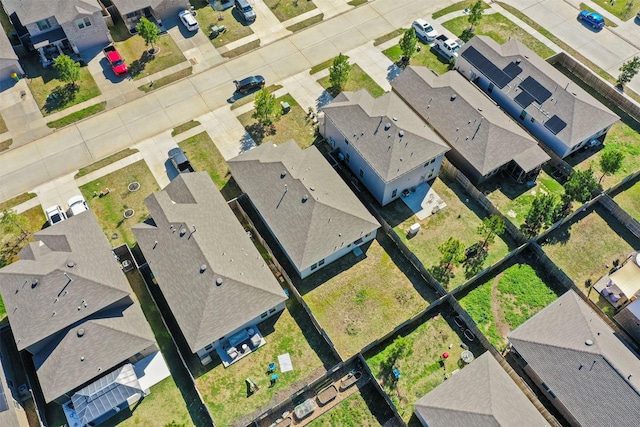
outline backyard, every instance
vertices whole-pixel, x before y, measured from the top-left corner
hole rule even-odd
[[[203,132],[188,138],[178,144],[187,154],[193,166],[196,171],[207,171],[214,182],[227,201],[239,196],[242,192],[232,177],[226,161],[217,148],[207,132]]]
[[[441,255],[437,247],[451,237],[458,239],[468,248],[481,240],[477,230],[486,214],[479,204],[471,199],[459,184],[441,175],[433,182],[432,187],[438,196],[446,203],[446,207],[423,220],[419,220],[401,199],[397,200],[386,206],[382,210],[382,214],[403,241],[422,263],[428,269],[438,276],[439,266]],[[486,258],[452,268],[451,272],[453,276],[448,281],[443,277],[437,277],[445,288],[450,290],[460,285],[484,268],[496,262],[505,256],[514,246],[506,234],[496,238],[495,242],[489,245]],[[417,222],[422,226],[418,234],[411,238],[407,237],[409,227]]]
[[[215,11],[210,3],[205,0],[192,0],[191,3],[197,12],[196,18],[200,26],[200,30],[211,39],[211,41],[216,48],[220,47],[253,34],[253,29],[242,20],[241,15],[234,6],[223,11]],[[217,26],[224,25],[227,31],[214,38],[209,37],[211,26]]]
[[[518,227],[524,223],[527,214],[536,196],[540,194],[553,194],[557,195],[559,201],[565,190],[562,185],[543,170],[538,176],[534,186],[530,187],[526,183],[519,184],[510,177],[501,177],[501,179],[492,179],[480,186],[479,190],[485,194],[496,208],[514,223]]]
[[[36,103],[44,116],[64,110],[64,109],[91,99],[100,95],[100,91],[95,81],[89,71],[88,67],[80,67],[80,77],[74,87],[58,79],[58,73],[53,67],[47,68],[43,68],[36,55],[22,58],[21,62],[25,72],[28,76],[27,83]]]
[[[83,185],[80,189],[110,242],[114,247],[126,242],[131,247],[135,242],[135,237],[131,231],[131,227],[143,221],[149,215],[143,200],[151,193],[160,189],[144,160],[137,162]],[[134,210],[131,217],[125,219],[124,214],[128,210]],[[133,191],[129,190],[129,185],[135,183],[140,185]]]
[[[295,391],[325,373],[326,369],[334,365],[337,361],[322,338],[316,331],[308,316],[300,304],[293,299],[289,299],[285,310],[259,324],[258,327],[268,343],[254,353],[225,368],[217,357],[212,362],[215,366],[201,366],[202,373],[194,373],[197,386],[217,425],[224,426],[245,426],[255,417],[270,407],[287,398]],[[274,386],[270,387],[271,375],[266,373],[269,363],[278,361],[277,356],[289,352],[294,370],[289,372],[278,372],[279,378]],[[248,394],[245,379],[249,378],[260,387],[254,394]]]
[[[365,89],[375,98],[382,96],[385,92],[383,88],[381,87],[367,74],[362,69],[358,64],[351,64],[352,66],[347,82],[342,91],[357,91],[361,89]],[[329,76],[324,77],[319,79],[318,82],[322,87],[329,91],[334,97],[338,93],[331,93],[331,85]]]
[[[367,363],[371,370],[393,402],[403,419],[411,425],[420,425],[413,413],[413,403],[443,382],[446,376],[450,376],[464,365],[461,359],[463,341],[453,320],[455,313],[447,307],[447,312],[432,313],[420,321],[419,325],[408,331],[402,333],[408,349],[401,357],[394,357],[397,347],[392,339],[365,355]],[[465,341],[476,358],[485,352],[476,339],[472,342]],[[393,367],[400,371],[401,377],[396,381],[392,373]],[[442,356],[445,352],[449,355],[445,360]]]
[[[307,114],[291,95],[286,94],[276,99],[276,108],[280,108],[281,102],[287,102],[290,106],[290,112],[283,114],[270,126],[263,126],[255,119],[251,117],[255,110],[252,110],[237,117],[239,121],[251,136],[257,145],[266,142],[277,144],[281,144],[293,138],[302,149],[306,148],[312,145],[316,139],[316,126]]]
[[[461,305],[475,321],[478,327],[498,351],[502,351],[507,344],[506,335],[556,299],[558,295],[542,280],[534,269],[529,264],[515,264],[475,288],[458,300]]]
[[[546,58],[552,56],[555,52],[527,32],[499,13],[484,14],[481,20],[475,25],[474,35],[480,35],[489,36],[499,44],[503,44],[512,38],[516,38],[522,43],[542,58]],[[457,36],[461,37],[469,27],[468,16],[460,16],[442,24],[443,26]]]
[[[413,315],[424,309],[436,299],[434,291],[423,280],[384,233],[380,232],[375,240],[367,247],[362,248],[365,254],[361,259],[350,253],[302,281],[297,287],[319,323],[329,336],[341,355],[345,360]]]
[[[635,180],[630,185],[628,184],[616,194],[613,198],[625,211],[637,220],[640,221],[640,180]]]
[[[590,284],[594,283],[611,269],[615,260],[622,261],[632,252],[640,247],[640,241],[624,226],[600,205],[578,215],[569,223],[552,232],[540,245],[552,261],[566,273],[575,283],[577,287],[591,298],[606,313],[611,314],[611,306],[595,291],[589,292]]]

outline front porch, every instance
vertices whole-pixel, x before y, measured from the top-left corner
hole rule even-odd
[[[256,325],[251,327],[245,328],[239,332],[229,337],[218,342],[215,349],[225,368],[250,354],[267,343]]]
[[[73,57],[77,55],[62,28],[60,28],[32,37],[31,40],[33,47],[38,52],[40,61],[43,67],[48,67],[52,65],[55,58],[63,54]]]

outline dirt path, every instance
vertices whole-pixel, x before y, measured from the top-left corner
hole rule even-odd
[[[501,305],[499,300],[498,293],[497,285],[503,273],[499,273],[494,279],[492,283],[491,298],[491,308],[496,328],[499,334],[504,338],[510,331],[510,325],[504,321],[504,312]]]

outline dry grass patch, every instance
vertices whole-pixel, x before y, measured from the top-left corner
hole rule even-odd
[[[0,116],[0,133],[4,133],[8,131],[8,129],[4,120],[1,114]]]
[[[640,181],[636,180],[630,187],[628,186],[624,189],[616,194],[613,198],[625,211],[637,220],[640,221]]]

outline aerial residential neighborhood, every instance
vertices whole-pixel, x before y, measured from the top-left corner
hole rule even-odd
[[[67,0],[0,0],[0,377],[0,427],[64,427],[514,426],[638,426],[640,409],[640,3],[603,0],[460,0]]]

